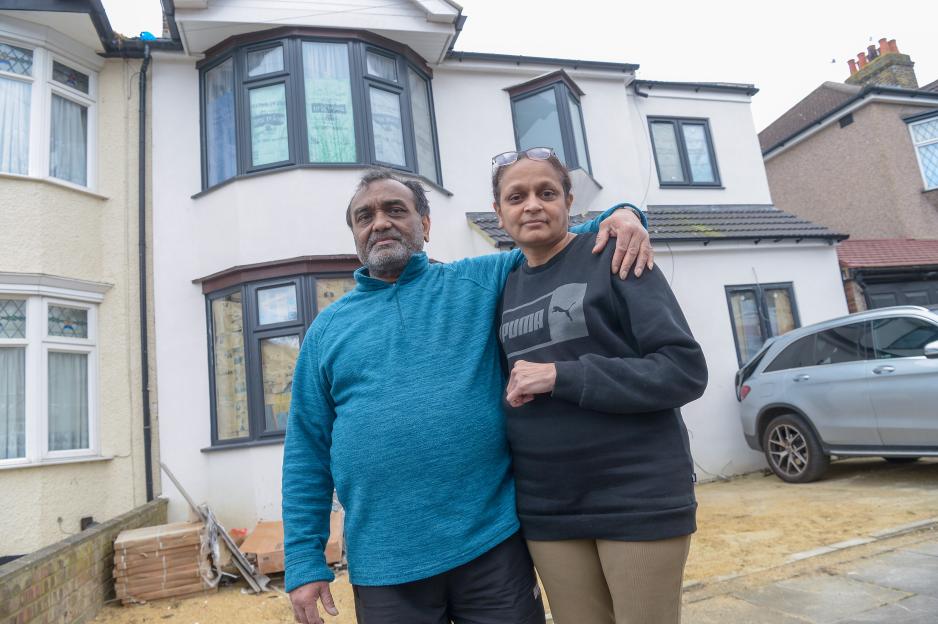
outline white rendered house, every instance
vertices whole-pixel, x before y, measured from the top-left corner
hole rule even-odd
[[[251,526],[256,520],[280,518],[280,465],[293,362],[304,333],[317,312],[352,287],[351,273],[358,264],[344,212],[359,176],[372,164],[391,167],[426,184],[433,211],[429,256],[442,261],[497,251],[506,243],[486,213],[491,211],[490,157],[515,147],[552,146],[574,172],[578,215],[627,200],[648,209],[658,257],[707,356],[712,380],[705,396],[684,410],[701,479],[762,467],[762,458],[745,446],[738,420],[732,377],[741,362],[772,334],[846,312],[833,244],[842,236],[773,209],[750,110],[751,85],[664,83],[636,79],[636,64],[522,57],[451,51],[463,21],[457,4],[441,0],[355,3],[355,11],[326,10],[325,2],[273,3],[263,11],[258,0],[176,0],[174,17],[185,53],[155,55],[153,81],[153,192],[158,391],[161,455],[197,500],[206,500],[228,526]],[[185,504],[167,482],[171,518],[185,516]]]

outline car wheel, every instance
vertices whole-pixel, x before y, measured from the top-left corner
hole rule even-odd
[[[805,424],[801,419],[793,414],[784,414],[773,419],[768,425],[763,435],[763,449],[770,468],[782,480],[792,483],[806,483],[818,479],[826,470],[830,461],[829,456],[825,454],[812,429]]]
[[[917,462],[921,458],[917,457],[883,457],[887,462],[895,464],[909,464]]]

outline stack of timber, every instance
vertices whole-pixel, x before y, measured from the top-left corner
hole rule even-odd
[[[215,589],[206,579],[211,579],[210,551],[203,522],[190,523],[177,523],[124,531],[119,534],[114,544],[115,553],[114,574],[116,595],[124,604],[137,603],[161,598],[185,596]]]

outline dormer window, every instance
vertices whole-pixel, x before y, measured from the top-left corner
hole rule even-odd
[[[345,39],[292,35],[281,39],[257,41],[227,48],[201,63],[202,105],[203,187],[208,189],[236,176],[275,169],[309,166],[379,165],[415,173],[436,184],[441,184],[429,70],[417,56],[403,48],[391,50],[392,42],[384,41],[381,47],[367,37]]]
[[[592,174],[587,146],[585,129],[580,99],[584,94],[564,71],[559,70],[508,89],[511,101],[516,147],[519,151],[535,147],[551,147],[570,170],[580,168]]]

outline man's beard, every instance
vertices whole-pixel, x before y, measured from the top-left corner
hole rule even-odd
[[[394,228],[380,233],[372,233],[363,249],[359,247],[357,251],[360,259],[369,270],[369,274],[376,277],[385,276],[395,276],[400,274],[406,266],[413,255],[422,250],[424,231],[421,223],[419,228],[413,232],[411,239],[404,235]],[[374,244],[379,240],[394,239],[396,242],[378,247]]]

